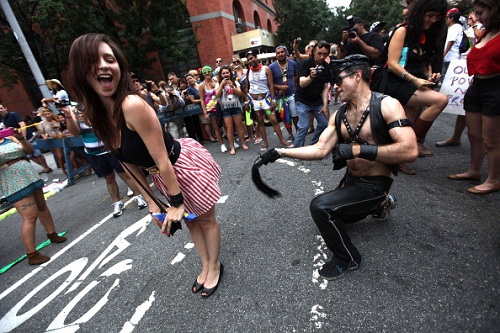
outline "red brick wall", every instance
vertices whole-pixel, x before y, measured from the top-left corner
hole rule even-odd
[[[236,28],[233,16],[233,0],[213,0],[209,1],[193,0],[187,0],[187,9],[191,17],[195,17],[209,13],[214,14],[215,18],[198,21],[191,23],[196,32],[199,41],[198,50],[201,64],[206,65],[215,66],[215,58],[221,57],[224,63],[229,63],[233,54],[231,39],[232,35],[236,34]],[[30,115],[33,110],[38,108],[40,103],[28,95],[23,83],[19,83],[10,91],[4,88],[0,88],[0,100],[6,105],[9,110],[16,112],[22,115]],[[259,14],[262,29],[267,29],[267,22],[269,17],[272,24],[272,32],[276,32],[277,27],[272,16],[263,8],[253,0],[237,0],[240,5],[240,16],[243,21],[243,32],[254,29],[246,24],[254,24],[254,13],[256,10]],[[159,61],[153,63],[153,69],[151,72],[151,79],[160,80],[167,74],[162,72]],[[272,8],[272,0],[263,0],[260,2]],[[222,11],[225,16],[219,15]]]

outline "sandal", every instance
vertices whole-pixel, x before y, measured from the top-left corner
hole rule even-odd
[[[260,147],[260,151],[264,152],[267,151],[268,147],[263,145],[263,146]]]
[[[262,138],[260,137],[258,138],[256,138],[254,142],[254,144],[258,144],[262,142]]]

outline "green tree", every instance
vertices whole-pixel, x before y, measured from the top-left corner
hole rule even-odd
[[[44,76],[60,78],[62,73],[67,67],[69,49],[73,40],[77,37],[88,32],[106,33],[120,43],[132,67],[137,72],[147,72],[155,58],[148,57],[151,52],[158,51],[166,52],[173,60],[184,60],[196,44],[195,36],[184,32],[191,28],[185,2],[176,0],[161,0],[157,1],[137,0],[11,0],[10,4]],[[32,76],[26,61],[2,11],[0,18],[0,81],[3,86],[10,87],[17,82],[17,75],[21,75],[25,80],[29,80]],[[177,42],[182,39],[189,39],[182,48]]]
[[[298,37],[302,37],[302,44],[306,43],[311,39],[324,39],[329,33],[330,22],[333,20],[333,13],[329,8],[325,0],[273,0],[273,4],[276,12],[275,20],[278,24],[277,37],[279,42],[288,45],[292,45],[294,39]]]

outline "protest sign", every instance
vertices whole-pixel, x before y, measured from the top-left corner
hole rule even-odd
[[[465,93],[467,90],[472,79],[468,74],[467,70],[466,61],[465,59],[457,59],[451,61],[442,84],[440,92],[448,96],[449,101],[447,106],[443,112],[445,112],[460,115],[465,115],[465,112],[463,108],[463,102]]]

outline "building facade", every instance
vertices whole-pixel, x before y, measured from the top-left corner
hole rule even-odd
[[[243,55],[249,49],[255,50],[259,53],[269,52],[274,47],[274,35],[277,29],[276,21],[274,21],[275,13],[271,0],[215,0],[211,1],[193,0],[186,0],[186,8],[193,32],[198,40],[197,52],[193,52],[193,59],[187,63],[168,62],[168,55],[164,57],[159,56],[158,61],[151,72],[151,78],[158,80],[166,78],[168,72],[173,71],[179,76],[185,74],[187,70],[205,65],[215,66],[215,58],[222,58],[224,63],[230,63],[233,54]],[[0,88],[0,101],[6,105],[8,109],[23,115],[32,115],[32,111],[40,106],[41,95],[40,91],[32,91],[25,82],[20,82],[11,90]]]

